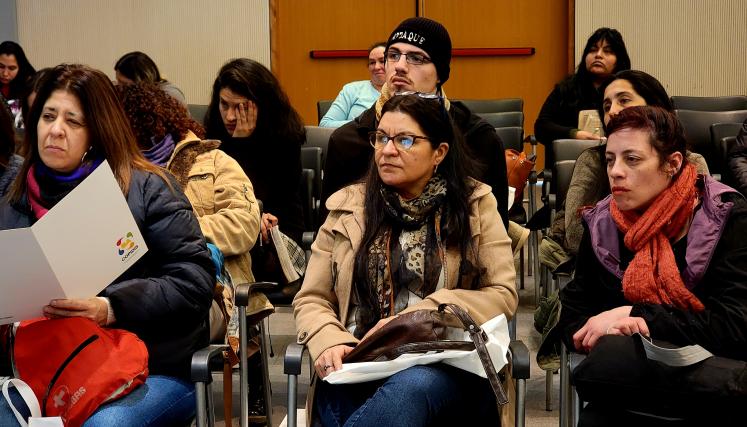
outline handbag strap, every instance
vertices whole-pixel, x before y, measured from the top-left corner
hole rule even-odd
[[[38,401],[33,391],[29,385],[20,379],[12,378],[2,384],[2,393],[4,397],[16,418],[22,427],[27,427],[28,425],[26,421],[14,405],[9,395],[9,385],[13,385],[16,389],[26,404],[30,412],[31,417],[41,417],[41,412]]]
[[[492,361],[486,347],[486,343],[488,340],[488,336],[466,311],[457,305],[449,303],[443,303],[438,306],[438,311],[445,312],[446,307],[452,311],[461,322],[465,330],[469,333],[493,391],[498,405],[502,406],[508,403],[508,398],[502,386]]]
[[[475,343],[470,341],[441,340],[435,341],[416,342],[399,345],[388,350],[373,361],[386,360],[392,360],[404,354],[411,353],[423,353],[433,351],[456,350],[471,351],[475,349]]]

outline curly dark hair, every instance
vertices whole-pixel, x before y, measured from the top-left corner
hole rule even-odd
[[[142,82],[130,85],[117,85],[117,93],[134,132],[141,149],[147,149],[152,147],[153,143],[159,141],[169,134],[177,141],[182,140],[191,129],[200,139],[204,138],[205,132],[203,127],[191,118],[187,110],[181,103],[165,92],[157,84],[146,82]]]

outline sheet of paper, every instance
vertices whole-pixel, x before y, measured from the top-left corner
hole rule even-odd
[[[31,228],[16,229],[0,231],[0,271],[2,271],[2,280],[0,287],[0,324],[13,323],[22,320],[42,316],[42,309],[51,299],[64,297],[64,293],[51,267],[48,263],[41,248],[34,236]]]
[[[108,163],[101,165],[32,227],[34,233],[62,287],[69,298],[89,297],[95,295],[125,271],[147,252],[147,247]]]
[[[147,252],[147,247],[108,163],[104,162],[40,220],[29,228],[0,231],[0,271],[4,272],[0,287],[0,325],[40,316],[43,308],[51,299],[91,297],[96,295],[125,271]]]

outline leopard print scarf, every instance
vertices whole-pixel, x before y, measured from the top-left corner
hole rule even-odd
[[[372,308],[360,307],[358,314],[366,317],[373,316],[384,318],[395,314],[406,308],[410,292],[422,299],[434,291],[440,279],[443,266],[444,250],[440,234],[440,224],[443,213],[443,206],[446,196],[446,180],[439,175],[434,175],[426,185],[421,195],[411,200],[404,200],[393,190],[383,187],[381,192],[385,205],[385,211],[389,220],[379,233],[368,249],[368,283],[376,289],[378,297],[378,315],[374,314]],[[357,325],[369,324],[360,318]]]

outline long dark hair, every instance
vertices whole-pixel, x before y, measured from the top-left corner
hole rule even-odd
[[[205,119],[206,126],[206,137],[212,139],[218,139],[225,142],[231,138],[223,123],[219,109],[220,99],[219,94],[221,89],[226,88],[238,95],[245,97],[256,104],[258,111],[256,128],[251,135],[259,137],[266,141],[268,147],[279,141],[305,141],[305,129],[301,117],[291,105],[288,97],[281,87],[276,77],[264,66],[258,62],[245,58],[239,58],[226,63],[220,70],[213,85],[211,99]]]
[[[594,85],[594,77],[588,70],[585,63],[586,57],[591,50],[601,41],[606,41],[616,56],[616,64],[612,73],[630,69],[631,65],[630,58],[625,45],[622,35],[615,29],[603,27],[598,29],[591,35],[587,41],[579,63],[576,69],[576,73],[568,77],[559,84],[562,98],[569,105],[564,105],[565,108],[577,109],[581,100],[596,99],[598,92]]]
[[[449,149],[445,157],[438,167],[438,172],[446,181],[446,197],[441,226],[441,236],[446,247],[458,247],[462,258],[459,278],[473,271],[474,267],[467,259],[468,248],[476,254],[476,248],[472,247],[472,237],[469,218],[469,199],[475,187],[475,182],[468,177],[474,176],[474,165],[465,154],[463,137],[450,118],[440,101],[422,98],[417,95],[397,95],[389,99],[382,108],[382,117],[388,112],[400,112],[408,115],[420,126],[434,150],[443,142],[449,143]],[[387,221],[381,189],[385,186],[378,173],[375,161],[372,159],[367,175],[364,179],[366,191],[364,204],[365,224],[361,243],[355,257],[354,287],[360,304],[368,309],[372,309],[371,323],[359,326],[364,330],[370,329],[379,319],[379,305],[376,284],[369,283],[368,266],[368,250]],[[467,287],[477,286],[480,271],[478,278]]]
[[[43,80],[29,114],[29,122],[27,127],[22,151],[26,156],[23,166],[10,192],[9,199],[14,202],[19,201],[26,190],[26,182],[27,172],[35,162],[41,161],[39,154],[37,124],[40,118],[44,105],[53,92],[60,90],[65,91],[75,96],[81,105],[86,122],[92,153],[105,158],[111,167],[123,193],[127,194],[134,169],[151,172],[162,178],[170,186],[171,184],[164,171],[154,166],[145,159],[139,149],[134,135],[110,80],[103,72],[81,64],[62,64],[53,68]]]
[[[144,81],[154,83],[160,83],[164,81],[156,64],[147,54],[139,51],[133,51],[122,56],[115,64],[114,69],[125,77],[136,83]]]
[[[607,87],[613,82],[617,80],[625,80],[629,82],[637,94],[643,98],[648,106],[657,106],[663,108],[668,111],[673,112],[674,108],[670,98],[662,84],[655,78],[649,74],[639,70],[624,70],[616,73],[603,83],[599,89],[602,102],[599,109],[600,118],[604,119],[604,108],[603,103],[604,93]]]
[[[5,41],[0,44],[0,55],[13,55],[15,58],[19,68],[16,76],[9,84],[10,88],[9,95],[9,99],[20,99],[25,96],[27,89],[26,85],[35,72],[34,68],[30,63],[20,45],[12,41]]]

